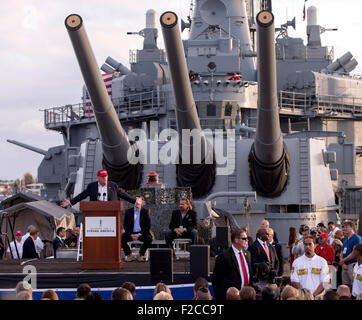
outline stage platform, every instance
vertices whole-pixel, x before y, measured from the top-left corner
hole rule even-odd
[[[0,260],[0,289],[6,289],[15,288],[17,282],[23,280],[26,276],[35,271],[36,280],[38,289],[57,288],[75,288],[82,283],[87,283],[93,288],[119,287],[123,282],[128,281],[134,282],[136,286],[153,286],[159,281],[151,278],[149,261],[143,262],[134,261],[128,263],[124,262],[122,269],[92,270],[82,270],[81,267],[82,262],[78,262],[71,259],[38,259],[34,260]],[[173,261],[174,281],[172,282],[165,280],[161,282],[168,284],[178,284],[193,283],[196,277],[190,274],[190,259],[181,259]],[[214,258],[210,258],[210,271],[212,271],[214,266]]]

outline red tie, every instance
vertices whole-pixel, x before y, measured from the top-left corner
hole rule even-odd
[[[269,250],[267,245],[265,241],[264,243],[264,246],[269,262],[270,260]]]
[[[242,252],[240,251],[239,253],[241,264],[244,280],[244,288],[246,285],[247,287],[249,283],[248,282],[248,276],[245,263],[244,260],[244,258],[242,256]]]

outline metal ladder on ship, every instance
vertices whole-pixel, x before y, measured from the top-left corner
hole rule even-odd
[[[80,223],[80,232],[77,247],[77,260],[78,262],[81,257],[81,260],[83,260],[83,225],[84,224]]]

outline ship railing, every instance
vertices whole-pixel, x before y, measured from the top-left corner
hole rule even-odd
[[[357,114],[362,115],[362,98],[350,96],[324,95],[318,95],[312,96],[302,92],[280,91],[279,94],[279,105],[281,110],[289,110],[294,113],[301,110],[305,113],[313,112],[318,114],[333,115],[341,114],[342,115],[355,115]]]
[[[142,116],[157,115],[164,112],[165,101],[164,92],[156,90],[145,92],[137,93],[113,99],[112,102],[119,117],[120,118],[132,118]],[[89,121],[94,121],[94,113],[87,103],[80,103],[76,104],[71,104],[59,107],[55,107],[43,110],[44,112],[44,124],[46,128],[56,127],[56,126]]]
[[[346,96],[324,95],[318,95],[316,98],[316,104],[319,112],[327,113],[330,112],[334,112],[344,114],[354,114],[352,115],[361,114],[362,116],[362,98],[351,96]]]
[[[232,127],[231,121],[230,119],[218,118],[213,118],[209,117],[211,118],[199,118],[201,127],[203,130],[206,129],[214,130],[217,129],[222,129],[224,130]],[[177,122],[176,118],[169,118],[168,122],[169,128],[176,130],[177,130]]]
[[[309,98],[306,93],[286,91],[280,91],[279,94],[279,105],[280,109],[290,109],[293,113],[298,109],[303,109],[305,113],[307,109],[307,107],[311,105],[310,104]]]
[[[144,54],[144,50],[133,49],[129,51],[129,62],[130,64],[135,63],[137,63],[143,60],[147,59]],[[165,62],[166,62],[166,56],[164,51],[162,50],[155,50],[149,55],[152,55],[152,61]],[[143,52],[142,56],[143,56],[141,59],[140,54],[142,52]],[[158,53],[158,57],[156,56]]]

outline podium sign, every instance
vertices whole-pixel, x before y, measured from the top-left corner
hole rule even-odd
[[[97,217],[86,217],[85,220],[85,237],[116,237],[116,217],[105,217],[99,216]]]
[[[123,202],[119,201],[101,202],[103,201],[85,201],[80,203],[80,209],[83,214],[83,260],[81,268],[84,269],[118,269],[122,267],[121,252],[121,213],[123,210]]]

